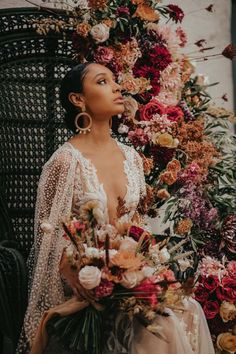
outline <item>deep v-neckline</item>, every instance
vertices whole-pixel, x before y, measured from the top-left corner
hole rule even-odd
[[[66,142],[66,144],[69,144],[77,153],[81,159],[85,161],[93,172],[93,176],[95,177],[96,183],[97,188],[102,190],[106,200],[106,206],[108,218],[109,220],[108,205],[108,201],[109,199],[106,191],[104,187],[104,183],[102,183],[99,179],[97,169],[95,165],[90,158],[85,157],[78,147],[76,147],[72,144],[70,142]],[[126,152],[121,143],[117,141],[114,138],[114,140],[124,157],[123,164],[123,171],[127,181],[126,186],[126,192],[123,198],[119,198],[125,203],[127,202],[128,194],[129,196],[130,183],[128,171],[128,161]]]

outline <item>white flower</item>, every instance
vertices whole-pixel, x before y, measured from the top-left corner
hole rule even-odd
[[[42,222],[40,226],[42,230],[42,231],[46,233],[47,234],[51,233],[53,231],[53,227],[52,224],[51,224],[48,222],[43,222],[43,224]]]
[[[196,84],[200,86],[204,86],[209,84],[209,77],[204,75],[205,74],[198,74],[197,77]]]
[[[109,37],[109,27],[106,25],[102,23],[101,23],[92,27],[92,29],[90,31],[91,36],[93,37],[96,43],[101,43],[106,41]]]
[[[144,278],[142,272],[138,271],[127,271],[123,273],[121,282],[120,282],[122,286],[123,286],[126,288],[133,288],[139,284]]]
[[[108,250],[110,261],[112,258],[112,257],[116,255],[118,251],[114,249],[110,249]],[[101,254],[102,257],[105,257],[105,250],[102,250],[100,254]]]
[[[69,258],[73,256],[74,250],[74,246],[72,245],[68,245],[70,246],[66,247],[66,256]]]
[[[135,252],[137,248],[138,243],[133,239],[130,237],[126,237],[120,241],[120,245],[119,250],[129,251],[133,252],[131,251]]]
[[[165,247],[160,250],[159,249],[159,245],[155,245],[157,246],[151,246],[153,247],[149,251],[153,259],[156,263],[163,263],[167,262],[170,258],[170,255],[166,247]]]
[[[109,224],[104,224],[106,225],[102,225],[100,229],[96,231],[96,234],[100,242],[104,242],[107,235],[108,235],[110,239],[115,239],[117,235],[117,231],[115,227]]]
[[[93,247],[87,247],[87,245],[85,245],[85,253],[86,257],[91,258],[98,258],[100,257],[100,253],[98,249]]]
[[[187,259],[180,259],[179,258],[178,263],[180,267],[180,270],[183,272],[189,267],[191,266],[190,261]]]
[[[90,290],[94,288],[100,284],[101,278],[101,272],[97,267],[93,266],[86,266],[80,270],[78,277],[81,284],[85,289],[89,289]]]
[[[130,128],[126,125],[122,124],[120,124],[118,130],[119,133],[121,134],[128,133],[129,129]]]
[[[150,277],[154,274],[154,270],[153,268],[148,266],[144,266],[142,270],[142,272],[145,278],[149,278]]]

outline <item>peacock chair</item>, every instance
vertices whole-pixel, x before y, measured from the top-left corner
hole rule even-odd
[[[34,210],[38,180],[44,164],[55,150],[68,138],[69,134],[63,124],[63,112],[59,102],[59,84],[66,71],[75,64],[71,54],[72,44],[70,40],[65,40],[61,34],[53,32],[45,36],[36,33],[34,21],[49,16],[47,12],[34,8],[1,9],[0,14],[0,173],[0,319],[0,352],[6,354],[14,354],[27,303],[27,276],[25,263],[33,241],[33,230]],[[58,14],[62,19],[64,14]]]

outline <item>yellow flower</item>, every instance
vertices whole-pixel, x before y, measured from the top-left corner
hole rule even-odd
[[[174,139],[171,134],[167,133],[162,133],[164,134],[160,134],[156,139],[157,144],[158,144],[163,147],[174,148],[176,148],[178,144],[178,143],[177,139]]]
[[[158,21],[160,17],[159,13],[146,4],[144,3],[140,3],[137,8],[133,16],[134,17],[139,17],[144,20],[152,22]]]

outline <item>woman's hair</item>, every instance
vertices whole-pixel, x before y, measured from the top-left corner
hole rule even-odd
[[[64,120],[67,128],[75,133],[75,123],[74,125],[76,115],[79,113],[78,108],[73,105],[70,101],[68,97],[71,92],[78,93],[83,93],[83,81],[86,74],[88,70],[87,68],[92,63],[87,62],[82,64],[79,64],[74,67],[66,74],[61,83],[60,92],[60,99],[62,107],[64,108],[66,112],[64,116]]]

